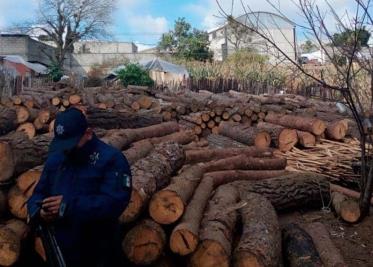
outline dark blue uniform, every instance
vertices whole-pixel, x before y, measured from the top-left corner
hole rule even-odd
[[[56,238],[68,265],[81,267],[86,266],[114,266],[115,253],[120,247],[118,232],[119,228],[118,218],[129,203],[131,191],[131,175],[128,163],[122,153],[114,148],[104,143],[94,136],[91,140],[80,149],[76,150],[71,156],[67,157],[61,152],[50,154],[45,165],[41,178],[32,196],[28,202],[29,217],[38,216],[40,208],[38,202],[50,196],[63,195],[62,216],[54,224]],[[99,262],[104,260],[104,264]]]

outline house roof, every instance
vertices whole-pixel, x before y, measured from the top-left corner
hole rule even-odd
[[[28,68],[38,73],[43,74],[47,74],[48,72],[48,71],[47,67],[41,64],[37,63],[31,63],[25,60],[20,56],[14,55],[8,55],[3,57],[3,59],[7,61],[19,64],[23,64],[24,65]]]

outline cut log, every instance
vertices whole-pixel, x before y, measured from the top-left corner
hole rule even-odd
[[[137,101],[140,107],[140,108],[145,109],[150,109],[150,106],[151,108],[153,102],[151,98],[146,96],[141,96]]]
[[[19,107],[18,107],[16,111],[17,113],[17,122],[20,124],[24,123],[28,121],[30,117],[30,113],[28,109],[28,108],[21,106]]]
[[[219,134],[229,137],[241,143],[248,145],[254,145],[259,148],[265,148],[269,147],[271,141],[271,137],[266,131],[245,125],[237,123],[222,122],[219,126]]]
[[[70,95],[69,98],[69,100],[68,100],[71,106],[72,105],[76,105],[80,103],[81,101],[81,97],[78,95]]]
[[[61,99],[58,97],[53,97],[51,100],[52,105],[55,106],[59,106],[61,103]]]
[[[299,143],[302,147],[307,148],[315,147],[316,145],[316,139],[314,135],[308,132],[300,131],[298,129],[297,134],[299,142]]]
[[[326,134],[326,136],[327,138],[339,141],[339,140],[343,140],[347,133],[348,129],[348,125],[347,121],[343,120],[340,120],[336,121],[327,123]]]
[[[199,188],[199,183],[202,178],[204,173],[208,172],[239,169],[244,170],[261,170],[265,169],[278,170],[284,169],[286,165],[286,160],[282,159],[263,159],[249,158],[243,154],[239,156],[236,156],[193,166],[184,170],[180,175],[172,178],[172,183],[164,189],[156,193],[150,202],[149,211],[150,216],[156,221],[162,224],[170,224],[177,221],[184,213],[185,207],[193,195],[197,187]],[[257,171],[245,176],[236,176],[216,177],[215,183],[212,188],[209,188],[210,191],[199,191],[204,195],[201,199],[205,199],[209,193],[217,186],[235,180],[235,178],[258,179],[272,178],[279,174],[278,172],[265,171],[261,172]],[[200,202],[200,200],[197,196],[194,204],[202,206],[204,202]],[[189,204],[187,210],[191,210]]]
[[[159,137],[154,137],[149,140],[154,144],[157,144],[167,142],[174,142],[183,145],[187,144],[197,139],[197,137],[194,133],[194,131],[180,131],[171,134]]]
[[[70,106],[70,103],[68,99],[64,99],[63,101],[62,99],[62,103],[63,107],[65,107],[66,108]]]
[[[209,147],[214,148],[220,149],[223,148],[243,148],[248,146],[246,145],[236,141],[231,138],[217,134],[212,134],[208,136],[207,139],[209,143]]]
[[[175,143],[164,143],[156,146],[154,150],[146,157],[136,162],[131,168],[133,189],[129,205],[120,217],[120,221],[123,223],[129,222],[135,220],[140,214],[147,204],[152,195],[157,191],[165,187],[169,182],[170,177],[184,164],[185,156],[182,146]]]
[[[23,133],[27,135],[29,139],[30,139],[34,138],[36,134],[36,130],[34,125],[32,124],[34,123],[24,123],[19,126],[16,131],[18,132],[22,132]]]
[[[292,149],[296,144],[298,142],[297,131],[293,129],[288,129],[283,127],[279,125],[271,124],[272,123],[259,122],[257,126],[257,128],[265,131],[269,133],[271,137],[271,139],[275,147],[279,148],[280,151],[285,152],[286,152]]]
[[[355,199],[359,199],[360,197],[360,193],[347,188],[342,187],[338,185],[332,184],[330,184],[330,188],[332,192],[338,192],[347,196]],[[373,197],[372,197],[370,202],[373,207]]]
[[[166,235],[164,231],[160,225],[151,220],[147,219],[138,224],[127,233],[123,241],[122,246],[124,253],[130,261],[138,265],[149,265],[155,262],[159,259],[163,252],[164,248],[166,244]]]
[[[162,117],[158,114],[143,114],[139,113],[135,114],[126,112],[122,112],[113,110],[103,110],[92,108],[88,108],[87,112],[87,116],[88,124],[92,127],[107,129],[117,129],[138,128],[145,127],[162,123]]]
[[[331,195],[333,206],[338,216],[340,217],[345,221],[349,223],[356,223],[359,219],[361,214],[360,212],[359,203],[353,199],[349,199],[344,195],[338,192],[333,192]]]
[[[206,175],[196,189],[193,196],[184,213],[180,223],[176,226],[171,235],[170,240],[170,247],[173,252],[182,255],[187,255],[195,251],[197,247],[199,239],[198,233],[204,209],[211,193],[217,186],[235,181],[235,177],[225,176],[224,177],[218,176],[210,176],[207,173]],[[274,175],[282,174],[282,172],[277,172],[263,171],[261,172],[257,171],[257,173],[252,172],[251,175],[236,177],[242,180],[242,178],[258,180],[259,179],[267,179],[275,177]]]
[[[185,120],[189,122],[194,123],[198,125],[201,125],[203,123],[202,116],[201,118],[202,113],[191,113],[191,114],[183,116],[181,116],[181,119]]]
[[[143,140],[133,143],[131,147],[123,152],[129,164],[131,165],[138,161],[139,160],[146,157],[154,148],[154,145],[148,140]]]
[[[312,240],[311,236],[300,227],[295,224],[290,224],[283,228],[282,232],[283,242],[284,260],[285,266],[294,267],[302,267],[306,266],[313,267],[318,267],[323,266],[319,255]]]
[[[242,201],[244,201],[246,205],[239,210],[242,220],[242,225],[243,231],[238,244],[234,251],[233,266],[239,267],[252,266],[257,266],[276,267],[281,265],[281,233],[276,211],[268,200],[264,197],[260,195],[251,193],[252,194],[246,194]]]
[[[122,129],[113,130],[109,130],[106,135],[101,140],[120,150],[129,146],[131,143],[145,139],[154,137],[158,137],[170,134],[179,131],[179,125],[175,122],[166,122],[168,123],[163,123],[142,128],[132,129],[128,129],[120,130]]]
[[[16,95],[17,96],[13,96],[12,99],[14,104],[17,105],[21,105],[22,103],[22,98],[21,97]]]
[[[229,185],[226,185],[219,187],[209,203],[203,219],[201,225],[200,235],[201,243],[196,251],[191,258],[190,267],[212,266],[223,266],[230,267],[230,262],[231,249],[233,238],[233,232],[236,224],[237,216],[237,211],[233,208],[240,200],[238,191],[233,187]],[[179,243],[185,243],[184,236],[179,236]]]
[[[186,164],[192,164],[211,161],[239,155],[245,155],[251,157],[269,157],[273,155],[272,151],[269,149],[259,149],[255,147],[248,147],[244,148],[237,148],[215,149],[202,149],[192,150],[186,151]]]
[[[13,154],[12,148],[11,147],[8,143],[4,142],[0,142],[0,171],[1,169],[0,176],[0,183],[2,183],[8,181],[12,176],[14,172],[15,166],[15,160]]]
[[[330,237],[329,232],[326,228],[325,225],[319,222],[315,222],[302,226],[306,232],[310,235],[317,250],[321,259],[321,260],[325,267],[348,267],[344,260],[339,249],[335,246]]]
[[[5,156],[12,156],[12,159],[0,157],[0,166],[6,166],[6,168],[2,170],[5,173],[12,174],[8,177],[2,177],[8,179],[14,175],[18,175],[24,172],[42,164],[46,160],[50,142],[51,142],[52,138],[49,134],[35,136],[31,141],[24,133],[18,132],[9,136],[2,137],[0,140],[0,147],[4,147],[4,151],[13,151]],[[3,162],[14,162],[14,165],[7,166]]]
[[[330,200],[330,188],[328,179],[324,176],[316,173],[291,173],[291,174],[276,178],[258,181],[238,181],[231,183],[235,185],[242,195],[249,192],[261,194],[269,200],[277,211],[281,212],[304,207],[313,208],[311,207],[321,208],[328,204]]]
[[[18,125],[17,118],[17,114],[15,109],[6,108],[0,107],[0,135],[4,135],[16,129]]]
[[[0,244],[1,242],[0,251],[0,266],[12,266],[16,263],[20,256],[21,250],[21,241],[26,238],[27,234],[29,231],[28,227],[23,221],[13,219],[6,222],[5,225],[1,226],[0,231]]]
[[[284,115],[272,113],[270,113],[266,116],[265,121],[267,122],[280,125],[286,127],[309,132],[314,134],[315,135],[320,135],[325,132],[326,127],[325,123],[319,119],[315,118],[306,117],[302,116]]]

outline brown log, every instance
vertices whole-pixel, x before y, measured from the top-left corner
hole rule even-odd
[[[106,104],[104,103],[99,103],[95,106],[99,109],[106,110],[108,108]]]
[[[236,123],[222,122],[219,126],[219,134],[229,137],[241,143],[249,145],[254,145],[259,148],[268,148],[270,144],[271,140],[270,135],[266,131],[245,125]]]
[[[21,132],[27,135],[29,139],[30,139],[34,138],[36,134],[36,130],[33,124],[34,123],[23,123],[18,127],[16,131],[19,132]]]
[[[164,189],[156,193],[150,202],[149,209],[150,216],[156,221],[162,224],[169,224],[175,222],[183,215],[186,205],[192,197],[202,178],[204,173],[218,171],[239,169],[244,170],[263,170],[267,169],[274,170],[280,170],[285,168],[286,164],[286,160],[282,159],[264,159],[248,158],[245,154],[241,155],[201,164],[194,165],[186,169],[180,174],[172,178],[171,184]],[[262,179],[282,174],[282,172],[278,172],[256,171],[257,172],[248,173],[230,177],[213,176],[213,178],[216,178],[214,186],[222,184],[235,179]],[[197,205],[203,205],[197,197],[195,200]],[[207,197],[208,191],[202,192],[206,194],[202,197]],[[267,166],[271,164],[274,164],[268,168]],[[188,204],[187,210],[190,209]]]
[[[168,123],[163,123],[142,128],[132,129],[128,129],[120,130],[122,129],[113,130],[109,130],[106,134],[101,140],[120,150],[129,146],[131,143],[145,139],[154,137],[158,137],[170,134],[179,131],[179,125],[175,122],[166,122]]]
[[[26,171],[42,164],[46,159],[49,147],[49,144],[52,138],[49,134],[41,135],[37,136],[31,140],[23,133],[17,132],[17,133],[1,138],[0,143],[0,151],[11,152],[5,154],[6,158],[0,155],[0,166],[6,166],[2,171],[9,174],[9,175],[2,177],[6,180],[10,178],[11,176],[20,174]],[[5,165],[6,161],[8,163],[12,163],[14,164]],[[11,157],[11,159],[6,157]]]
[[[201,225],[200,235],[201,243],[191,258],[190,265],[192,267],[211,266],[222,266],[230,267],[230,262],[231,249],[233,238],[233,232],[236,224],[237,216],[237,211],[231,208],[240,201],[238,190],[230,185],[225,185],[220,187],[219,187],[209,203],[203,219]],[[182,240],[183,236],[180,236],[179,242],[183,243],[186,242]]]
[[[61,99],[58,97],[53,97],[51,100],[52,105],[55,106],[59,106],[61,103]]]
[[[218,125],[221,121],[221,117],[219,116],[215,116],[214,119],[214,120]]]
[[[159,137],[154,137],[149,140],[154,144],[157,144],[167,142],[174,142],[183,145],[187,144],[197,139],[197,137],[194,133],[194,131],[180,131],[171,134]]]
[[[338,192],[347,196],[351,198],[358,199],[360,198],[360,193],[347,188],[345,188],[341,186],[333,184],[330,184],[330,188],[332,192]],[[373,197],[372,197],[370,202],[373,207]]]
[[[299,142],[299,143],[302,147],[307,148],[315,147],[316,143],[316,139],[314,135],[308,132],[300,131],[298,129],[297,134]]]
[[[123,152],[126,158],[130,165],[134,164],[134,163],[142,158],[145,158],[154,148],[154,146],[151,141],[146,139],[133,143],[131,147]]]
[[[243,231],[238,244],[234,251],[233,266],[239,267],[252,266],[257,266],[276,267],[281,265],[281,235],[280,228],[276,212],[270,202],[264,197],[258,194],[250,194],[246,194],[244,199],[242,199],[246,205],[239,210],[242,219]]]
[[[234,182],[236,178],[240,179],[245,178],[249,180],[269,179],[284,173],[281,172],[261,171],[256,171],[256,173],[252,172],[251,175],[234,177],[228,176],[221,177],[221,176],[210,176],[207,173],[205,176],[197,187],[192,198],[187,207],[179,224],[174,229],[170,238],[170,247],[173,252],[182,255],[187,255],[193,252],[197,247],[199,238],[198,233],[204,209],[211,193],[218,185]],[[184,190],[185,191],[190,190],[185,185]]]
[[[185,120],[189,122],[194,123],[198,125],[201,125],[203,123],[202,116],[201,118],[202,114],[203,113],[191,113],[191,114],[183,116],[181,116],[181,119]]]
[[[15,166],[15,162],[12,149],[10,145],[8,143],[4,142],[0,142],[0,171],[1,169],[0,176],[0,183],[8,181],[12,176],[14,172]]]
[[[18,260],[20,256],[21,250],[21,241],[26,238],[27,234],[29,231],[28,226],[23,222],[19,220],[14,219],[7,221],[4,225],[0,227],[0,244],[1,242],[0,251],[0,266],[13,266]]]
[[[231,138],[217,134],[212,134],[208,136],[207,139],[211,148],[243,148],[248,146],[246,145],[236,141]]]
[[[269,149],[259,149],[255,147],[246,147],[244,148],[237,148],[215,149],[205,149],[201,150],[199,149],[186,151],[186,164],[192,164],[211,161],[239,155],[245,155],[249,157],[268,157],[272,156],[272,151]]]
[[[203,112],[202,114],[201,112],[201,117],[202,121],[206,123],[210,120],[210,116],[208,112]]]
[[[214,120],[210,120],[207,124],[207,126],[209,129],[213,129],[215,126],[216,125]]]
[[[138,217],[147,204],[149,200],[155,192],[165,187],[169,182],[170,177],[182,166],[185,160],[185,155],[181,145],[174,143],[164,143],[156,146],[154,150],[146,157],[136,162],[131,168],[133,189],[129,205],[120,217],[120,221],[124,223],[132,221]]]
[[[140,108],[145,109],[150,109],[151,105],[152,107],[152,102],[153,102],[151,98],[146,96],[141,96],[137,101],[140,107]]]
[[[213,135],[218,135],[219,131],[219,128],[216,126],[212,128],[211,131]]]
[[[199,141],[193,141],[183,146],[184,150],[194,150],[198,149],[205,148],[208,146],[208,141],[203,139]]]
[[[286,152],[292,149],[296,144],[298,142],[297,131],[293,129],[288,129],[281,126],[269,123],[262,122],[258,122],[257,128],[265,131],[269,133],[271,137],[271,139],[275,147],[279,148],[280,151],[285,152]]]
[[[256,181],[241,181],[233,182],[233,185],[235,185],[242,195],[249,192],[260,194],[269,199],[277,211],[285,211],[305,207],[310,207],[321,208],[328,204],[330,199],[330,188],[328,179],[324,176],[316,173],[294,173],[280,177],[266,180]]]
[[[22,98],[21,97],[16,95],[17,96],[13,96],[12,99],[14,104],[17,105],[21,105],[22,103]]]
[[[284,260],[285,266],[294,267],[304,267],[302,266],[318,267],[323,266],[319,255],[312,240],[311,236],[300,227],[295,224],[290,224],[283,228],[282,232],[283,242]]]
[[[172,113],[168,111],[163,111],[162,113],[162,117],[164,121],[168,121],[172,120]]]
[[[134,114],[132,113],[113,110],[101,110],[93,108],[88,108],[87,112],[87,116],[88,124],[92,127],[100,128],[105,129],[119,129],[138,128],[145,127],[161,123],[163,118],[158,114],[144,114],[138,113]]]
[[[271,113],[266,116],[265,121],[271,123],[280,125],[285,127],[292,128],[299,130],[310,132],[316,135],[320,135],[325,132],[326,127],[325,123],[317,118],[313,118],[301,116],[286,115],[282,115],[273,113]]]
[[[18,125],[17,118],[17,113],[15,109],[0,107],[0,135],[4,135],[16,129]]]
[[[321,260],[325,267],[348,267],[344,260],[342,255],[338,248],[337,249],[330,237],[329,232],[326,228],[325,225],[319,222],[315,222],[302,226],[302,227],[311,237],[321,259]]]
[[[241,122],[242,118],[241,115],[237,114],[234,114],[232,117],[233,121],[237,122]]]
[[[231,117],[230,116],[229,112],[223,112],[222,116],[223,120],[227,120]]]
[[[349,199],[344,195],[338,192],[333,192],[331,195],[333,206],[338,216],[340,217],[345,221],[349,223],[356,223],[359,219],[361,214],[360,212],[359,203],[353,199]]]
[[[70,106],[70,103],[68,99],[64,99],[63,101],[62,99],[62,105],[65,109],[66,108]]]
[[[30,113],[28,109],[25,107],[22,106],[18,107],[16,111],[17,113],[17,121],[19,124],[24,123],[28,121],[30,117]]]
[[[217,116],[222,116],[222,115],[224,111],[224,107],[220,106],[218,106],[214,108],[214,111]]]
[[[72,105],[76,105],[80,103],[81,101],[81,97],[78,95],[70,95],[69,98],[69,100],[68,100],[71,106]]]
[[[348,124],[346,120],[340,120],[336,121],[327,123],[326,133],[326,137],[330,139],[336,140],[338,141],[344,139],[345,135],[346,136],[348,129]]]
[[[138,265],[149,265],[155,262],[159,259],[163,252],[164,248],[166,244],[166,235],[164,231],[160,225],[151,220],[147,219],[138,224],[129,231],[126,235],[123,241],[122,246],[124,253],[129,260],[134,263]]]

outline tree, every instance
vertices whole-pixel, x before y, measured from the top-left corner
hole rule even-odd
[[[302,74],[324,88],[338,92],[342,95],[352,114],[360,134],[361,160],[360,193],[360,200],[361,220],[369,214],[370,204],[373,188],[373,153],[372,148],[373,140],[372,136],[373,128],[371,118],[373,107],[373,51],[369,49],[367,53],[358,52],[362,46],[366,45],[368,36],[370,36],[372,31],[370,27],[373,23],[373,16],[371,6],[371,0],[354,0],[355,5],[353,19],[347,19],[339,15],[329,2],[325,0],[326,8],[322,8],[313,0],[299,0],[293,2],[294,6],[303,17],[304,25],[297,25],[303,30],[305,35],[312,37],[330,62],[333,67],[326,69],[328,73],[320,77],[289,56],[281,47],[266,26],[265,21],[260,21],[260,17],[254,17],[255,21],[250,21],[243,23],[236,20],[236,22],[252,31],[268,43],[288,65],[292,65]],[[278,5],[278,1],[266,0],[280,17],[285,17]],[[227,20],[232,16],[222,6],[219,0],[216,0],[221,13]],[[252,13],[251,7],[242,0],[241,4],[246,14]],[[331,23],[325,22],[329,14],[334,20],[335,28],[330,27]],[[343,56],[346,62],[340,62]],[[290,44],[293,40],[287,40]],[[278,27],[279,32],[282,28]]]
[[[74,43],[80,40],[88,38],[95,38],[107,36],[107,29],[111,22],[111,14],[114,8],[115,0],[39,0],[39,6],[37,19],[28,25],[29,30],[40,29],[46,36],[50,40],[54,42],[56,48],[54,55],[50,55],[52,62],[60,68],[63,69],[63,63],[67,54],[72,51]]]
[[[232,15],[228,18],[228,22],[226,26],[226,31],[227,41],[232,44],[236,52],[245,47],[249,47],[251,42],[253,41],[253,32],[246,27],[245,27],[240,24],[235,22],[235,20]]]
[[[303,53],[310,53],[316,50],[317,50],[317,46],[310,40],[308,40],[303,44],[301,45],[301,49]]]
[[[332,38],[333,44],[334,45],[339,47],[346,46],[350,46],[354,44],[355,40],[355,35],[357,38],[357,42],[359,49],[362,47],[366,47],[368,46],[368,42],[370,38],[371,34],[365,27],[359,28],[355,29],[357,30],[351,29],[346,29],[342,32],[338,33],[335,33]]]
[[[190,60],[196,60],[203,61],[208,60],[212,58],[212,54],[209,50],[209,41],[207,32],[196,29],[192,29],[191,25],[184,18],[180,18],[175,21],[174,29],[167,33],[163,34],[158,46],[162,50],[171,51],[176,57],[185,59]]]
[[[131,63],[125,65],[125,68],[122,69],[117,72],[117,76],[124,86],[132,85],[145,86],[151,86],[155,83],[154,82],[150,77],[147,71],[143,69],[140,65]]]

